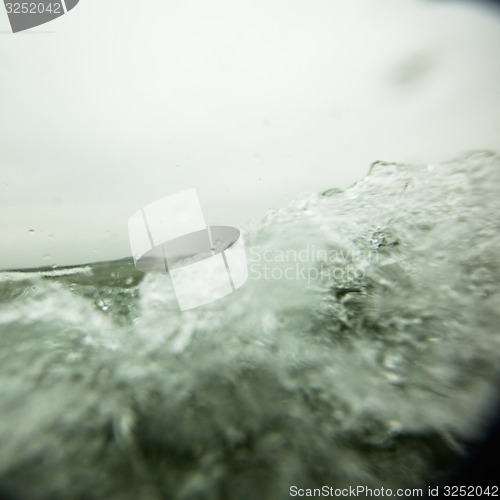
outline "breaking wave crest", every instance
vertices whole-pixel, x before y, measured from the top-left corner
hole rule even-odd
[[[137,273],[130,259],[63,269],[0,273],[0,482],[25,499],[154,499],[288,499],[290,486],[312,487],[357,485],[403,487],[432,482],[449,473],[484,429],[494,392],[500,350],[499,233],[500,193],[500,156],[478,151],[446,163],[415,166],[376,162],[365,178],[345,191],[334,189],[304,197],[248,226],[244,233],[249,261],[249,280],[240,290],[214,303],[181,314],[168,276]]]

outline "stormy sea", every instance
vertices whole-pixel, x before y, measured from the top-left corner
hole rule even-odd
[[[364,179],[345,190],[335,189],[302,197],[243,228],[250,279],[239,289],[221,300],[181,313],[168,275],[137,272],[132,258],[77,266],[0,271],[0,487],[8,499],[280,500],[301,489],[329,487],[414,488],[443,484],[473,455],[494,417],[500,362],[500,155],[480,150],[442,163],[415,165],[375,162]]]

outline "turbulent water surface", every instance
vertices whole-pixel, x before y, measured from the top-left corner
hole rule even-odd
[[[485,426],[500,354],[499,320],[500,156],[480,151],[446,163],[419,166],[376,163],[364,179],[345,191],[333,190],[301,199],[245,229],[250,278],[240,290],[217,302],[181,314],[168,275],[138,273],[130,259],[69,268],[0,273],[0,483],[24,499],[288,499],[290,485],[304,487],[364,485],[396,488],[431,483],[450,471]]]

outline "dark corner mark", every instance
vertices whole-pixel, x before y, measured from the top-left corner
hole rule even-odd
[[[33,2],[24,2],[12,0],[4,0],[4,4],[9,20],[11,27],[13,33],[21,32],[52,21],[62,16],[74,8],[79,2],[79,0],[37,0]]]

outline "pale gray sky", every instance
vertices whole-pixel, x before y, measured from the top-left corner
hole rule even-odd
[[[178,191],[196,187],[208,222],[239,226],[308,191],[347,186],[364,176],[371,161],[431,162],[445,160],[467,150],[481,148],[500,149],[500,12],[473,3],[433,2],[422,0],[213,0],[134,2],[130,0],[83,0],[66,16],[28,32],[12,35],[5,10],[0,5],[0,268],[88,262],[130,255],[127,220],[141,206]]]

